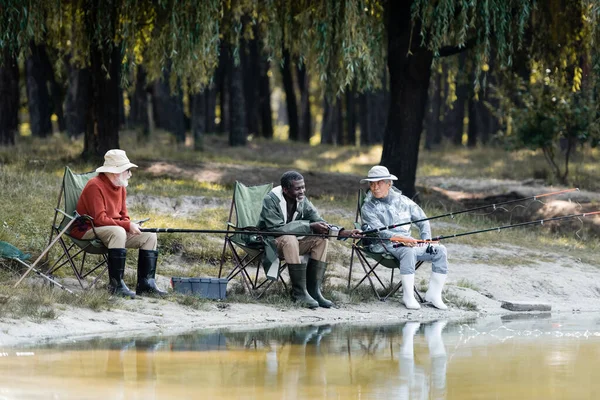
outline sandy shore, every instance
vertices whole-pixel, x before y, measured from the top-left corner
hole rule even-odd
[[[513,247],[473,248],[463,245],[449,244],[451,269],[446,288],[446,294],[477,305],[477,311],[468,311],[452,306],[445,312],[425,305],[419,311],[408,311],[398,296],[384,302],[372,301],[356,305],[343,300],[346,294],[338,292],[338,308],[312,310],[292,307],[284,308],[261,303],[245,304],[230,302],[208,302],[205,309],[197,310],[169,300],[139,297],[133,300],[118,300],[119,306],[109,311],[96,312],[88,309],[69,307],[59,310],[57,318],[37,323],[26,319],[13,320],[0,318],[0,347],[27,346],[34,344],[100,337],[116,337],[182,333],[195,330],[225,328],[237,330],[247,330],[288,325],[317,324],[386,324],[408,320],[427,321],[438,319],[457,320],[515,313],[501,307],[503,301],[521,301],[550,304],[553,313],[565,314],[595,312],[600,310],[600,288],[597,282],[597,267],[559,254],[539,253],[535,250],[527,249],[529,259],[535,259],[537,254],[540,260],[510,267],[490,264],[488,258],[502,254],[511,255],[522,253],[525,249]],[[431,268],[425,266],[417,272],[416,281],[427,279]],[[459,283],[469,281],[469,288]],[[159,282],[164,285],[166,277]]]

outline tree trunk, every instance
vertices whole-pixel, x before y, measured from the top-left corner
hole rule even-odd
[[[283,50],[283,63],[281,67],[282,78],[286,99],[286,105],[289,130],[289,140],[297,141],[299,137],[298,115],[295,91],[294,86],[290,56],[288,50]]]
[[[439,145],[441,141],[440,126],[440,114],[442,98],[441,97],[441,73],[435,71],[429,91],[426,121],[426,128],[425,149],[430,150]]]
[[[246,123],[246,108],[244,105],[244,86],[242,68],[240,65],[235,65],[235,64],[230,56],[231,61],[229,71],[230,71],[229,100],[231,123],[230,128],[229,142],[230,146],[245,146],[247,142],[247,137],[248,133]]]
[[[219,59],[218,76],[218,83],[220,114],[219,132],[223,134],[228,133],[229,135],[230,127],[229,93],[230,79],[229,63],[232,62],[229,57],[229,47],[225,44],[221,44],[221,51]]]
[[[186,125],[190,125],[186,121],[186,117],[184,112],[183,99],[183,90],[180,83],[178,79],[177,88],[177,93],[170,96],[170,100],[172,112],[171,121],[171,131],[174,135],[176,139],[176,143],[181,144],[185,144],[186,134]]]
[[[99,42],[95,33],[96,14],[100,8],[100,0],[95,0],[90,3],[89,12],[84,15],[87,36],[90,40],[90,75],[89,86],[90,100],[87,105],[86,120],[86,126],[82,156],[83,160],[94,160],[99,162],[107,151],[111,149],[119,148],[119,97],[122,93],[120,87],[120,76],[122,57],[121,48],[113,42]],[[110,7],[113,30],[117,20],[117,7]],[[110,32],[114,38],[115,32]]]
[[[324,102],[324,110],[321,133],[321,144],[333,144],[335,145],[340,144],[343,134],[343,128],[342,105],[341,98],[335,97],[332,104],[326,96]]]
[[[20,102],[19,81],[19,70],[16,57],[11,56],[9,50],[5,48],[2,53],[3,60],[0,66],[0,146],[15,145],[15,137],[18,131],[18,115]]]
[[[356,91],[352,88],[348,88],[345,94],[346,106],[346,123],[347,133],[345,143],[352,146],[356,146],[357,106],[356,101]]]
[[[101,160],[105,153],[111,149],[119,148],[119,95],[122,95],[119,85],[121,64],[121,51],[115,44],[111,50],[105,43],[102,47],[99,43],[94,43],[90,53],[90,92],[91,96],[86,115],[86,128],[84,140],[84,147],[82,155],[84,160]]]
[[[305,65],[297,68],[298,85],[300,89],[300,114],[299,131],[300,141],[308,143],[312,135],[312,119],[310,107],[310,82]]]
[[[206,133],[216,133],[217,130],[215,121],[216,115],[217,90],[215,84],[211,83],[205,90],[205,116],[206,114],[205,125]]]
[[[27,59],[25,63],[27,92],[30,128],[33,136],[44,138],[52,134],[52,130],[50,100],[46,77],[53,73],[45,68],[51,67],[43,45],[37,45],[31,41],[30,46],[31,54]]]
[[[358,103],[358,121],[360,132],[360,145],[367,145],[371,144],[369,141],[370,133],[368,113],[369,113],[369,107],[368,98],[369,92],[364,92],[359,94]]]
[[[129,118],[131,127],[138,131],[138,141],[146,141],[150,134],[150,124],[148,112],[148,98],[147,75],[145,68],[140,64],[137,69],[134,91],[130,103],[130,111]]]
[[[203,144],[203,137],[206,132],[206,115],[207,107],[206,102],[207,94],[206,91],[194,94],[190,96],[191,108],[191,130],[194,141],[194,151],[202,151],[204,147]]]
[[[470,148],[474,148],[477,144],[477,139],[478,133],[482,128],[480,119],[481,107],[481,102],[474,97],[474,92],[469,96],[468,107],[468,135],[467,146]]]
[[[375,91],[367,92],[359,95],[358,103],[359,113],[358,122],[360,126],[360,145],[371,145],[381,143],[385,129],[389,107],[384,89]]]
[[[77,138],[86,131],[86,115],[90,98],[90,74],[88,69],[80,69],[69,65],[67,94],[65,101],[65,112],[67,133],[70,138]]]
[[[468,74],[465,72],[467,52],[462,52],[459,56],[459,61],[458,72],[456,78],[456,99],[451,110],[448,113],[445,123],[444,129],[450,133],[452,143],[457,146],[462,145],[462,141],[464,130],[465,106],[467,106],[470,89],[469,91]]]
[[[155,82],[154,87],[154,91],[153,102],[156,125],[174,135],[176,143],[185,143],[185,119],[183,111],[183,106],[182,91],[180,83],[178,82],[176,94],[171,94],[171,90],[169,82],[170,76],[170,65],[164,70],[162,78]]]
[[[323,112],[321,128],[321,144],[329,144],[333,143],[332,131],[332,119],[331,115],[333,111],[328,98],[326,94],[323,100]]]
[[[259,135],[259,122],[260,118],[259,107],[259,102],[255,100],[259,98],[259,79],[256,78],[259,76],[259,57],[258,42],[255,35],[255,38],[248,41],[244,40],[240,46],[241,69],[243,75],[244,103],[246,107],[246,118],[247,134]]]
[[[48,78],[49,87],[51,100],[51,108],[52,112],[56,115],[57,119],[57,123],[59,132],[66,132],[66,121],[63,108],[65,99],[65,95],[66,89],[63,84],[64,82],[60,83],[56,81],[55,75],[52,69],[47,70],[52,72]]]
[[[273,125],[272,118],[271,97],[270,82],[268,74],[269,70],[269,62],[262,57],[260,57],[259,99],[260,121],[260,135],[265,138],[270,139],[273,137]]]
[[[419,46],[420,40],[416,38],[411,39],[411,31],[420,32],[420,24],[411,22],[410,2],[394,2],[388,3],[388,63],[390,78],[390,106],[383,147],[381,164],[387,166],[392,174],[396,175],[399,179],[394,183],[409,199],[416,196],[415,184],[420,140],[422,130],[430,76],[430,72],[433,56],[431,52]]]

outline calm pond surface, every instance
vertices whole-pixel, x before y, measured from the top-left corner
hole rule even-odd
[[[425,323],[410,322],[386,326],[339,325],[304,326],[245,332],[222,331],[200,332],[168,337],[164,336],[129,339],[107,339],[42,346],[0,349],[0,399],[227,399],[238,398],[261,399],[529,399],[591,399],[600,397],[600,317],[541,314],[458,322],[437,321]]]

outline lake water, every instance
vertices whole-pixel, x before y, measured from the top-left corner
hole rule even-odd
[[[169,337],[165,336],[128,339],[107,339],[57,344],[48,346],[0,349],[0,399],[230,399],[234,398],[263,399],[593,399],[600,397],[600,318],[541,314],[456,322],[440,321],[379,326],[336,325],[304,326],[245,332],[221,331],[199,332]]]

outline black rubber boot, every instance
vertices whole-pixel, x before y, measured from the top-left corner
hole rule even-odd
[[[330,300],[323,298],[321,291],[321,287],[327,267],[327,263],[320,261],[310,259],[307,266],[307,290],[311,297],[317,301],[320,307],[331,308],[334,304]]]
[[[307,291],[306,282],[306,276],[307,268],[306,264],[289,264],[288,267],[292,288],[292,299],[297,302],[300,302],[302,306],[309,308],[317,308],[320,304],[311,297]]]
[[[136,295],[147,294],[155,294],[161,296],[167,295],[167,292],[160,290],[157,286],[155,280],[156,267],[158,255],[158,251],[154,250],[147,250],[139,249]]]
[[[119,248],[115,249],[109,249],[108,254],[108,259],[109,289],[110,293],[118,296],[135,298],[135,293],[127,287],[123,280],[124,275],[127,250],[123,248]]]

